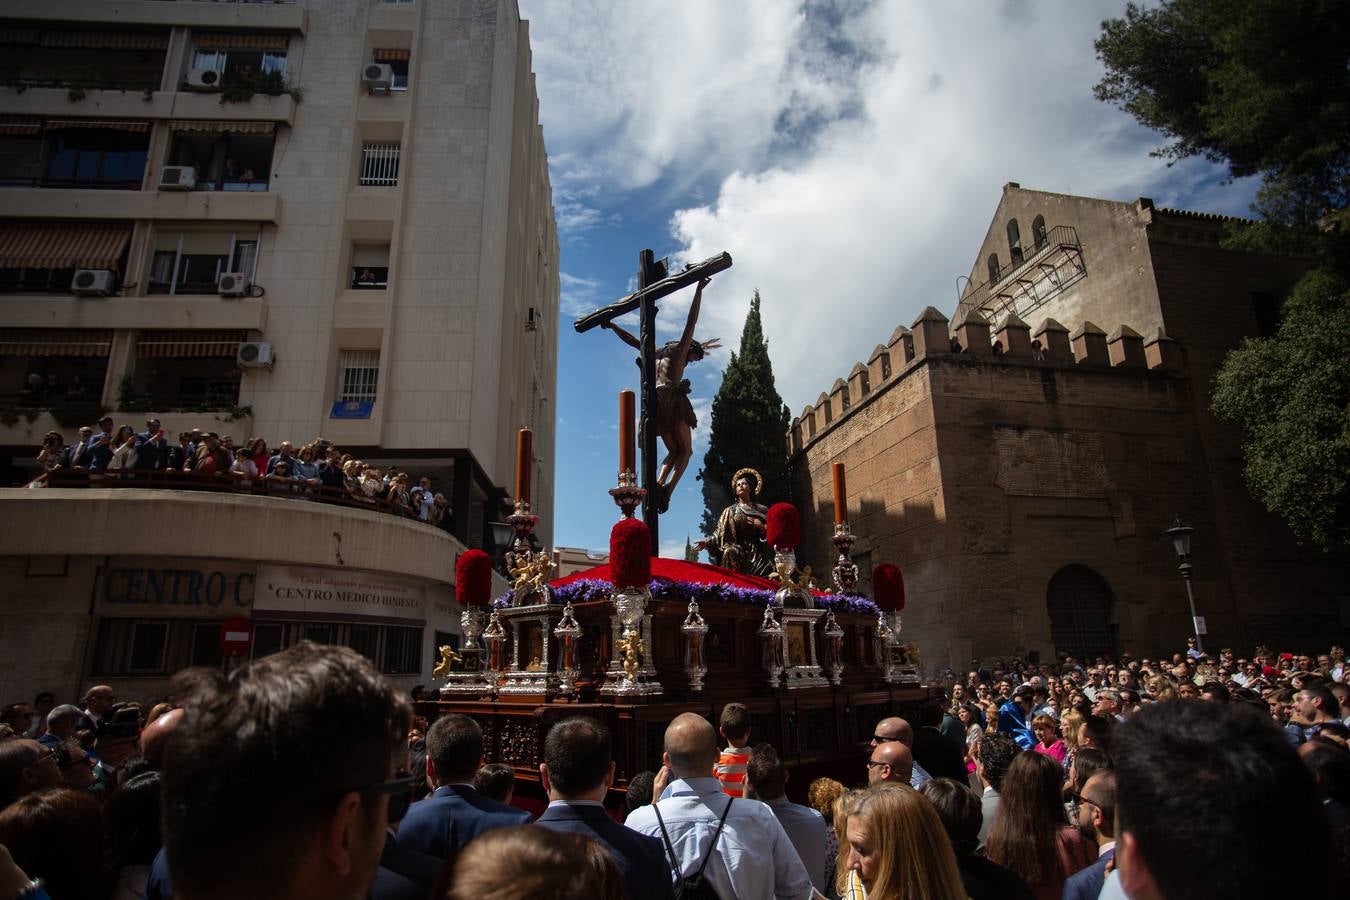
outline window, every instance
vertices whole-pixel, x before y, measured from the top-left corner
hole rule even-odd
[[[421,672],[420,658],[421,654],[422,630],[418,628],[388,627],[386,629],[382,671],[386,674],[417,674]]]
[[[165,667],[165,654],[169,625],[165,622],[135,622],[133,629],[129,667],[129,672],[162,672]]]
[[[303,640],[311,641],[322,644],[329,644],[334,643],[336,625],[329,623],[313,623],[304,625],[303,632]]]
[[[406,49],[375,49],[372,55],[373,63],[390,65],[392,76],[390,86],[390,91],[407,91],[409,81],[409,72],[410,50]]]
[[[273,84],[282,85],[286,69],[286,52],[282,50],[266,50],[239,48],[196,48],[193,57],[192,68],[220,72],[222,84],[227,87],[238,86],[249,87],[269,93]]]
[[[284,646],[284,630],[285,626],[281,623],[255,623],[252,651],[253,658],[257,659],[280,651]]]
[[[1016,219],[1010,219],[1007,224],[1006,229],[1010,253],[1011,265],[1015,267],[1022,264],[1024,256],[1020,239],[1020,233],[1018,224]]]
[[[29,293],[70,294],[72,281],[76,270],[72,268],[0,268],[0,293]]]
[[[219,276],[228,272],[242,272],[252,279],[256,274],[258,232],[245,233],[223,232],[162,232],[157,234],[149,275],[148,294],[217,294]]]
[[[362,167],[359,184],[366,186],[397,186],[400,151],[400,144],[374,143],[363,144]]]
[[[165,163],[169,165],[191,167],[196,175],[194,191],[268,191],[275,136],[271,131],[263,131],[257,123],[236,123],[220,127],[233,127],[237,129],[256,129],[252,131],[205,130],[211,123],[185,122],[177,125],[170,148]]]
[[[53,131],[49,140],[47,165],[43,185],[50,186],[109,187],[127,189],[140,189],[148,157],[148,132],[95,128],[77,128],[63,131]]]
[[[1048,235],[1043,215],[1037,215],[1033,220],[1032,226],[1034,246],[1035,250],[1039,250],[1048,244]]]
[[[987,262],[989,284],[995,284],[1000,278],[1000,267],[997,255],[998,254],[994,253],[989,255]]]
[[[219,623],[197,623],[193,625],[190,665],[195,666],[219,667],[222,660],[222,653],[219,640],[221,627]]]
[[[349,629],[347,645],[372,662],[376,662],[378,657],[378,637],[379,627],[372,625],[352,625]]]
[[[340,402],[373,402],[376,398],[380,354],[378,350],[340,350],[338,381],[338,395],[336,399]]]
[[[357,290],[385,290],[387,286],[390,245],[384,245],[358,245],[353,248],[350,287]]]

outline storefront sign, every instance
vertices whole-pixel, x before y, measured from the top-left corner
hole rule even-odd
[[[299,612],[328,615],[363,616],[408,619],[426,621],[426,593],[424,584],[392,575],[347,570],[289,566],[259,565],[256,609],[268,611]]]
[[[252,565],[213,561],[154,558],[124,558],[111,560],[99,573],[95,596],[95,614],[103,616],[130,617],[229,617],[250,614],[254,598],[255,578]]]

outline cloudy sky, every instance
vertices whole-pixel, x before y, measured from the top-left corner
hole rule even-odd
[[[783,0],[518,0],[530,33],[560,236],[562,287],[554,544],[603,549],[617,511],[605,492],[615,483],[617,391],[638,386],[634,353],[605,331],[574,334],[572,320],[630,291],[639,250],[646,247],[681,264],[729,250],[736,263],[706,290],[698,332],[736,347],[752,291],[758,288],[778,389],[794,415],[927,304],[952,313],[958,276],[968,273],[1006,181],[1041,190],[1125,200],[1147,195],[1160,205],[1244,215],[1255,191],[1251,183],[1224,184],[1224,171],[1196,161],[1170,168],[1148,154],[1162,140],[1091,96],[1102,69],[1091,46],[1105,17],[1121,15],[1125,0],[945,0],[823,0],[799,4]],[[725,349],[688,369],[701,419],[693,461],[661,526],[663,555],[676,555],[696,532],[702,502],[697,473],[707,441],[708,408],[727,360]],[[662,303],[662,330],[677,337],[692,290]]]

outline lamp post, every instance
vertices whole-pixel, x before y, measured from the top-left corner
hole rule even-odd
[[[1192,587],[1193,571],[1191,561],[1191,552],[1190,539],[1194,527],[1183,524],[1179,517],[1175,517],[1173,523],[1166,531],[1173,544],[1179,563],[1179,571],[1185,584],[1190,610],[1191,619],[1198,652],[1204,653],[1203,642],[1199,627]]]

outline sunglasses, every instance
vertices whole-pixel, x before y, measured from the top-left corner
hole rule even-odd
[[[866,764],[867,768],[869,769],[877,767],[889,766],[889,763],[878,761],[871,760],[869,759]]]
[[[874,742],[879,744],[894,741],[899,741],[900,739],[896,737],[886,736],[882,736],[874,733],[871,739]]]

